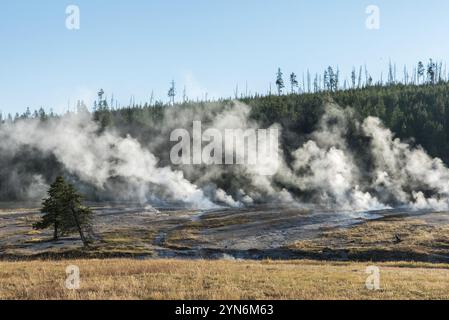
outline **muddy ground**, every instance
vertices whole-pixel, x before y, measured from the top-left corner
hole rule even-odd
[[[88,249],[84,249],[81,242],[75,234],[55,242],[51,241],[52,231],[34,231],[32,226],[40,217],[39,211],[29,204],[21,206],[8,204],[0,204],[0,259],[70,258],[79,257],[87,258],[130,257],[141,259],[163,258],[250,259],[299,259],[377,261],[408,261],[449,262],[449,214],[445,212],[412,212],[405,210],[391,210],[372,212],[343,212],[306,210],[293,207],[267,206],[238,209],[222,209],[207,211],[187,210],[179,208],[154,208],[122,203],[118,204],[92,204],[95,214],[93,232],[94,244]]]

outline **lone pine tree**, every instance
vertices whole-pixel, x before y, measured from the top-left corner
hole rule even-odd
[[[61,233],[62,216],[63,208],[61,199],[62,199],[65,181],[62,177],[58,177],[54,183],[50,187],[48,191],[48,195],[49,197],[43,200],[41,212],[44,214],[41,219],[38,223],[34,224],[34,228],[39,230],[46,229],[52,227],[54,228],[53,236],[53,240],[58,240]]]
[[[276,85],[278,89],[278,94],[279,96],[282,95],[282,91],[284,87],[283,74],[280,68],[278,68],[278,71],[276,75]]]
[[[89,240],[85,234],[85,230],[90,229],[91,223],[92,212],[89,208],[82,205],[82,198],[72,185],[66,183],[63,177],[58,177],[54,183],[50,187],[48,194],[48,198],[44,199],[41,211],[44,214],[41,220],[32,227],[39,230],[50,228],[53,228],[53,239],[58,240],[60,236],[66,235],[74,232],[78,232],[85,247],[89,245]]]

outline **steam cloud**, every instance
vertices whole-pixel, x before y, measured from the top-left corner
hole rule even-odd
[[[0,199],[41,199],[55,175],[62,172],[69,176],[89,197],[99,199],[137,200],[143,203],[180,203],[198,208],[210,208],[222,205],[235,207],[262,203],[273,202],[342,210],[370,210],[403,206],[415,209],[449,210],[449,170],[440,159],[432,159],[421,147],[414,147],[400,140],[376,118],[370,117],[360,122],[356,118],[352,109],[330,104],[325,107],[325,112],[313,133],[305,137],[274,124],[284,134],[291,134],[303,143],[292,151],[281,144],[278,154],[272,156],[264,165],[276,163],[278,167],[277,173],[271,177],[258,174],[262,169],[259,165],[173,165],[169,159],[170,149],[169,138],[172,131],[177,128],[189,129],[194,121],[202,121],[204,126],[222,131],[226,129],[259,129],[259,124],[251,119],[251,108],[239,102],[225,104],[211,103],[190,108],[175,107],[166,109],[163,121],[151,121],[151,132],[129,134],[129,128],[117,126],[116,129],[101,130],[88,113],[70,114],[43,122],[36,120],[22,120],[15,123],[0,125]],[[234,150],[223,148],[224,154],[233,154]]]
[[[158,167],[158,160],[151,152],[143,148],[141,144],[130,136],[122,137],[112,131],[107,131],[98,135],[99,128],[87,113],[78,115],[67,115],[57,120],[46,123],[41,123],[37,120],[21,121],[2,130],[0,135],[1,141],[8,141],[2,147],[2,152],[17,152],[21,146],[30,146],[45,154],[52,154],[71,173],[79,177],[82,181],[90,183],[103,190],[111,178],[116,177],[123,178],[132,187],[136,197],[143,198],[151,194],[151,188],[158,189],[169,199],[181,201],[199,207],[210,207],[214,205],[200,189],[185,179],[181,171],[174,171],[167,167]],[[41,181],[41,176],[33,176],[36,180]],[[33,190],[35,186],[31,185],[29,190]]]

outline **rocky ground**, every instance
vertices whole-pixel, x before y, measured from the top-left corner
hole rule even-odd
[[[88,258],[131,257],[141,259],[161,258],[254,259],[298,259],[376,261],[400,261],[449,262],[449,213],[411,212],[404,210],[391,210],[365,213],[317,211],[306,210],[293,207],[267,206],[238,209],[225,209],[209,211],[186,210],[179,208],[154,208],[122,203],[118,204],[92,204],[95,214],[94,225],[95,241],[90,249],[83,249],[80,240],[74,235],[55,242],[51,241],[51,230],[40,232],[32,229],[32,225],[40,216],[38,209],[26,208],[17,209],[10,205],[0,205],[0,239],[0,259],[57,258]]]

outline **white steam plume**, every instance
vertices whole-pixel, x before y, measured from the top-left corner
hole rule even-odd
[[[180,201],[201,208],[215,207],[199,188],[185,179],[182,171],[174,171],[167,167],[158,167],[158,159],[148,150],[144,149],[138,141],[130,136],[122,137],[112,131],[108,131],[98,134],[99,127],[90,118],[89,114],[70,114],[43,124],[36,120],[22,121],[2,129],[0,133],[0,139],[6,142],[10,153],[24,145],[33,147],[46,154],[53,154],[64,166],[71,173],[79,177],[82,181],[90,183],[100,188],[105,187],[109,179],[116,177],[124,178],[129,183],[143,189],[142,195],[150,197],[152,189],[160,190],[161,194],[169,200]]]
[[[7,156],[6,165],[0,173],[7,176],[7,183],[26,181],[28,189],[23,193],[32,197],[44,192],[46,182],[39,172],[31,172],[25,180],[21,175],[28,170],[26,166],[13,166],[15,161],[24,145],[45,155],[53,155],[64,169],[86,183],[105,189],[111,188],[111,181],[118,178],[127,183],[118,186],[115,193],[125,198],[137,198],[142,201],[174,201],[200,208],[211,208],[219,204],[236,207],[261,203],[284,203],[342,210],[370,210],[402,206],[417,209],[449,210],[449,170],[441,159],[432,159],[421,147],[414,147],[397,139],[392,132],[384,127],[379,119],[371,117],[359,122],[352,108],[342,108],[333,104],[327,105],[323,116],[312,134],[305,136],[273,124],[280,131],[297,138],[298,142],[285,158],[289,146],[282,146],[273,154],[267,155],[266,163],[235,165],[173,165],[167,161],[171,146],[168,142],[171,131],[177,128],[191,129],[194,121],[202,121],[204,129],[213,128],[223,132],[227,129],[259,129],[260,125],[251,118],[251,108],[243,103],[233,102],[226,104],[213,103],[185,108],[180,107],[166,108],[162,121],[151,121],[151,133],[132,136],[124,134],[128,128],[102,131],[88,114],[71,114],[44,122],[36,120],[26,120],[0,126],[0,154]],[[270,166],[276,162],[277,172],[273,175],[260,175],[266,165]],[[224,156],[234,154],[235,148],[223,147]],[[0,180],[0,192],[5,187]]]

